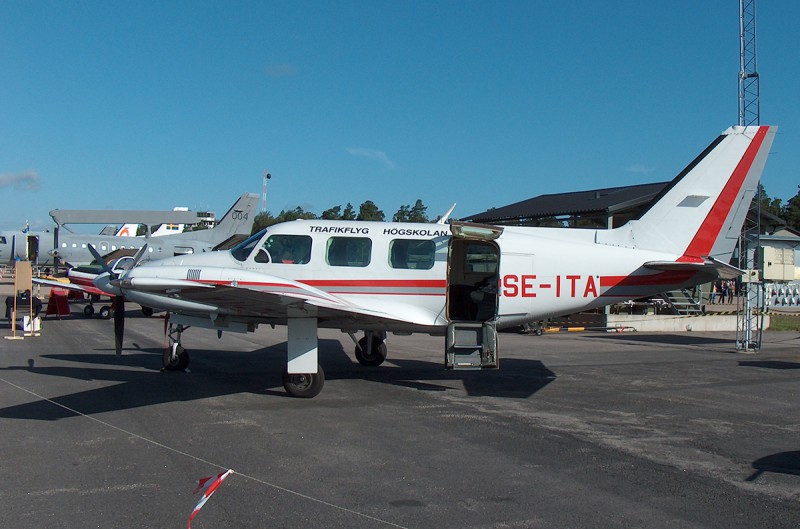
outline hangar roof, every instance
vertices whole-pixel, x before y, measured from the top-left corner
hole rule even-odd
[[[462,220],[477,222],[493,223],[524,218],[536,218],[569,215],[582,215],[594,213],[610,214],[648,204],[669,182],[655,183],[564,193],[542,195],[522,201],[469,216]]]
[[[654,183],[573,192],[542,195],[505,206],[492,209],[460,219],[466,221],[493,224],[511,224],[549,217],[576,216],[584,217],[621,215],[625,221],[625,213],[634,217],[652,201],[670,182]],[[763,232],[769,233],[786,226],[786,221],[762,208],[760,224]]]

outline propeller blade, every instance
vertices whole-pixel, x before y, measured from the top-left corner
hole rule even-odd
[[[122,349],[124,330],[125,308],[125,302],[123,296],[120,295],[115,297],[113,302],[114,310],[114,327],[115,351],[117,355],[121,355]]]
[[[134,261],[133,265],[131,269],[138,265],[140,261],[144,256],[147,251],[149,245],[145,244],[135,253],[134,257]]]
[[[104,269],[102,270],[106,272],[110,275],[114,275],[112,270],[92,244],[88,244],[88,249],[97,262]]]

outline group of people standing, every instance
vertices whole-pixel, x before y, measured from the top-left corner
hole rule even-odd
[[[738,294],[736,281],[732,280],[724,280],[718,279],[713,284],[708,300],[708,304],[733,304],[734,296]]]

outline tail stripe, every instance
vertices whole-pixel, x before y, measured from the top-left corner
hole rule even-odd
[[[696,262],[709,255],[714,244],[736,199],[765,138],[769,127],[763,125],[758,130],[739,163],[694,237],[678,261],[683,262]]]

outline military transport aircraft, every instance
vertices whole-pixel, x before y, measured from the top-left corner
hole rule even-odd
[[[258,205],[259,195],[252,193],[244,193],[222,217],[215,227],[210,229],[168,234],[157,237],[138,237],[91,235],[66,232],[62,230],[58,237],[55,248],[49,254],[73,266],[87,265],[95,258],[88,248],[91,244],[102,256],[118,249],[140,249],[147,241],[148,247],[147,259],[158,259],[177,255],[208,252],[236,236],[246,236],[250,234]]]
[[[149,237],[131,237],[115,235],[89,234],[74,233],[63,227],[58,232],[0,231],[0,264],[12,264],[16,260],[29,260],[41,267],[53,265],[55,257],[71,266],[89,265],[94,257],[87,247],[92,244],[103,256],[119,249],[137,249],[148,241],[148,258],[155,259],[182,254],[208,252],[234,238],[240,240],[250,235],[260,196],[254,193],[246,193],[241,196],[212,229],[184,232],[176,232],[165,228],[166,233],[153,239],[158,234],[154,233]],[[126,212],[134,215],[138,212]]]
[[[325,376],[318,364],[317,328],[340,328],[356,342],[355,332],[364,331],[354,353],[361,364],[377,366],[386,359],[386,333],[404,334],[419,332],[445,336],[445,365],[449,368],[498,368],[497,329],[704,283],[718,276],[733,277],[742,272],[728,264],[777,129],[767,126],[729,127],[662,191],[638,218],[612,230],[488,226],[455,221],[448,225],[345,221],[301,220],[270,226],[229,251],[182,256],[145,263],[119,274],[109,270],[94,279],[98,288],[146,306],[167,310],[170,318],[170,345],[164,355],[164,368],[184,369],[190,358],[180,342],[182,331],[191,326],[241,332],[253,331],[259,323],[288,325],[288,359],[283,381],[289,395],[312,398],[321,391]],[[114,326],[121,342],[122,323]]]

